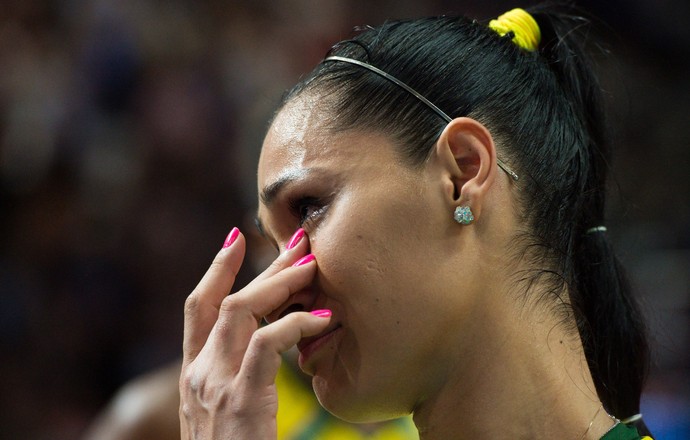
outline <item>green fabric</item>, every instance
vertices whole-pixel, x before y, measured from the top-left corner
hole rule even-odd
[[[640,440],[640,437],[635,427],[620,423],[600,439],[602,440]]]

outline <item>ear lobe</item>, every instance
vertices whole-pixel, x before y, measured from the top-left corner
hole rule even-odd
[[[448,173],[448,177],[453,188],[452,194],[448,194],[449,202],[454,205],[470,206],[476,218],[479,216],[486,193],[494,181],[496,172],[496,154],[493,139],[487,128],[479,122],[470,118],[462,117],[455,119],[448,124],[437,141],[437,153],[442,159]]]

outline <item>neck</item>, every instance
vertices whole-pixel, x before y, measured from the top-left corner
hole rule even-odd
[[[437,391],[419,403],[414,413],[414,420],[423,440],[458,438],[492,439],[497,438],[527,438],[598,439],[614,424],[601,407],[576,329],[568,330],[550,314],[531,310],[525,312],[526,316],[516,316],[515,309],[502,311],[500,307],[486,307],[476,319],[500,324],[487,333],[486,328],[462,337],[476,337],[476,353],[457,353],[457,368],[449,372]]]

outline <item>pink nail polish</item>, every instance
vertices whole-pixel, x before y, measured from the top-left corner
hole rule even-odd
[[[300,242],[304,235],[304,229],[300,228],[293,234],[286,246],[286,250],[289,250],[293,248]]]
[[[332,311],[329,309],[319,309],[317,310],[311,311],[310,313],[315,316],[325,318],[329,317],[332,315]]]
[[[222,248],[226,248],[232,245],[238,237],[240,232],[238,228],[234,227],[230,232],[226,238],[224,242]]]
[[[313,254],[309,254],[296,261],[292,266],[294,267],[299,266],[310,263],[311,261],[315,260],[315,256]]]

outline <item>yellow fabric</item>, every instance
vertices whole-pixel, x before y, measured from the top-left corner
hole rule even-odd
[[[534,18],[526,11],[520,8],[516,8],[507,12],[495,19],[490,21],[489,27],[495,31],[501,36],[503,36],[512,31],[514,34],[513,42],[526,51],[533,51],[537,50],[541,40],[540,28]]]
[[[347,423],[336,418],[327,413],[319,404],[310,387],[301,380],[290,368],[283,363],[276,378],[276,384],[278,392],[277,435],[278,440],[305,440],[309,439],[328,440],[419,440],[418,434],[410,417],[374,425],[360,426]]]
[[[308,426],[311,420],[314,416],[314,403],[315,397],[312,391],[298,383],[299,378],[295,377],[293,372],[289,371],[289,368],[283,362],[276,378],[276,384],[278,392],[277,435],[278,440],[285,439],[285,440],[293,438],[304,426]]]

